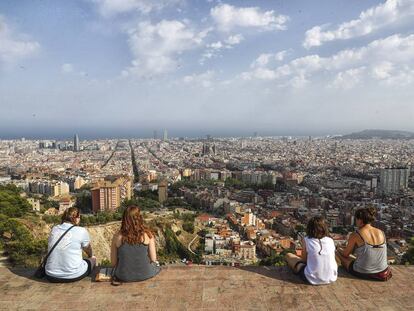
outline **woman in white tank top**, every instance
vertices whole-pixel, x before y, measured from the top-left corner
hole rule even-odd
[[[307,236],[303,239],[302,244],[303,249],[301,257],[295,255],[290,253],[286,254],[286,261],[295,274],[298,274],[304,281],[313,285],[317,285],[328,284],[336,281],[338,267],[335,258],[335,248],[334,241],[329,237],[329,233],[327,225],[323,217],[319,216],[311,218],[307,226]]]

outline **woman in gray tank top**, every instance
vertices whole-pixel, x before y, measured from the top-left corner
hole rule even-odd
[[[384,280],[388,280],[391,276],[391,272],[387,262],[387,248],[385,234],[380,230],[372,226],[371,224],[376,218],[376,210],[373,208],[361,208],[356,211],[355,216],[355,223],[358,228],[355,233],[351,234],[348,240],[347,246],[343,249],[339,248],[337,254],[342,264],[342,266],[346,268],[348,272],[357,277]]]
[[[118,280],[125,282],[142,281],[153,277],[161,271],[156,256],[155,238],[153,234],[144,224],[143,219],[140,213],[140,209],[136,206],[129,206],[123,213],[121,228],[119,232],[114,235],[111,248],[111,262],[115,270],[114,275]]]

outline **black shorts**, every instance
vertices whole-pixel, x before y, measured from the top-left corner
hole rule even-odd
[[[302,264],[302,266],[298,272],[293,272],[297,275],[302,279],[305,283],[310,284],[310,283],[306,277],[305,273],[304,273],[306,266],[306,262],[300,261],[296,263],[294,271],[296,270],[297,265]]]
[[[375,279],[373,276],[377,274],[362,273],[354,270],[354,264],[355,260],[354,260],[350,263],[349,268],[347,271],[352,275],[359,278],[366,279]]]
[[[46,275],[46,278],[49,282],[54,283],[69,283],[79,281],[86,277],[90,275],[92,271],[92,262],[89,260],[91,259],[82,259],[87,262],[88,267],[85,273],[80,276],[76,278],[70,279],[61,278],[57,278],[50,276]]]

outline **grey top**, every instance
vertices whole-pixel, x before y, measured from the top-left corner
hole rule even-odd
[[[355,232],[360,236],[364,243],[364,244],[360,246],[355,248],[354,252],[356,256],[356,260],[354,261],[353,268],[356,272],[368,274],[378,273],[384,271],[388,267],[387,260],[387,247],[385,238],[384,234],[384,243],[377,245],[372,245],[366,242],[358,231]]]
[[[127,243],[123,243],[118,249],[118,261],[117,266],[115,270],[115,276],[119,279],[125,282],[136,281],[140,281],[148,279],[156,275],[160,272],[160,267],[157,267],[155,264],[151,263],[148,254],[148,245],[144,244],[136,244],[132,245]]]

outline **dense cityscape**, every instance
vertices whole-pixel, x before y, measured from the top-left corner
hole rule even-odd
[[[166,129],[160,139],[155,130],[153,139],[83,140],[77,135],[66,141],[44,140],[0,140],[0,183],[4,185],[13,184],[21,190],[20,195],[28,200],[34,213],[45,220],[56,218],[69,207],[76,206],[82,210],[85,226],[93,226],[92,218],[115,214],[127,204],[138,204],[145,211],[147,219],[168,218],[185,220],[181,222],[173,221],[167,224],[169,234],[173,234],[189,252],[176,255],[186,263],[196,260],[202,264],[249,265],[253,264],[284,265],[283,255],[290,251],[300,255],[302,247],[300,243],[308,219],[315,215],[323,215],[330,224],[331,234],[336,244],[343,244],[354,229],[354,212],[358,207],[374,206],[379,214],[375,225],[386,233],[388,241],[388,261],[397,264],[404,262],[410,239],[414,236],[414,222],[413,161],[414,141],[409,139],[345,139],[341,137],[260,137],[257,133],[245,138],[216,138],[209,135],[200,139],[170,138]],[[105,222],[102,218],[97,223]]]

